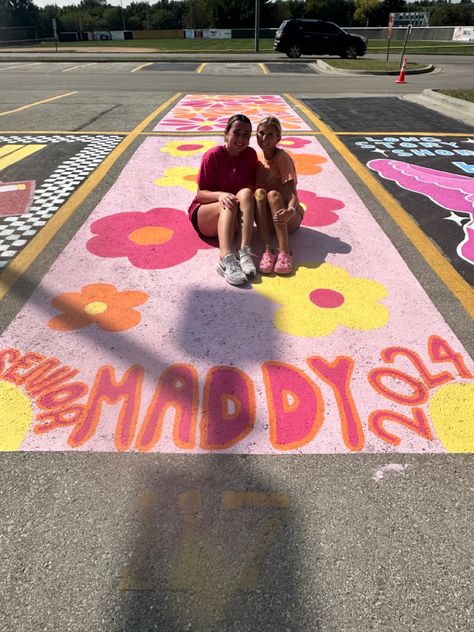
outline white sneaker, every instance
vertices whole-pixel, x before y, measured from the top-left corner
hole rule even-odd
[[[245,246],[239,250],[239,256],[240,266],[242,270],[247,276],[251,276],[256,274],[256,268],[253,259],[254,256],[249,246]]]
[[[227,282],[232,285],[240,285],[247,282],[247,278],[242,269],[234,253],[230,253],[221,259],[217,267],[217,272],[224,277]]]

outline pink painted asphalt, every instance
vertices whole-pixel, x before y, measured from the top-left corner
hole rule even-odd
[[[191,139],[174,136],[145,139],[107,194],[48,272],[39,287],[3,335],[1,347],[19,351],[5,356],[0,380],[14,381],[32,403],[32,419],[15,449],[26,450],[154,450],[162,452],[325,453],[402,451],[415,453],[457,451],[465,430],[448,417],[449,403],[458,392],[460,399],[472,397],[472,361],[387,237],[317,140],[289,131],[283,141],[298,165],[300,197],[307,208],[303,227],[292,237],[297,273],[290,278],[266,277],[242,289],[229,286],[215,273],[218,251],[197,239],[185,212],[193,196],[195,177],[203,151],[220,140],[214,137]],[[36,352],[79,371],[61,385],[29,386],[23,370],[7,374],[9,366],[25,352]],[[173,429],[173,410],[169,402],[179,403],[181,414]],[[113,388],[134,365],[122,390]],[[286,105],[288,122],[298,120],[297,114]],[[156,128],[177,119],[172,111]],[[31,371],[42,360],[30,358]],[[300,119],[299,130],[308,127]]]

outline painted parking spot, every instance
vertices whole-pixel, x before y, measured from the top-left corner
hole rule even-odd
[[[297,268],[294,277],[258,277],[243,288],[230,287],[214,272],[218,251],[197,237],[185,213],[195,190],[195,179],[202,154],[221,139],[215,134],[192,140],[174,135],[146,138],[98,206],[61,255],[0,340],[0,405],[19,414],[7,416],[0,434],[3,450],[218,452],[265,454],[297,453],[414,452],[472,451],[474,447],[470,430],[474,365],[462,346],[363,203],[316,139],[287,130],[282,144],[292,153],[299,175],[299,195],[307,210],[302,227],[292,238]],[[196,104],[197,95],[183,99],[163,120],[173,121],[184,104]],[[208,108],[226,100],[207,95]],[[298,115],[287,106],[288,121]],[[254,107],[265,99],[254,97]]]
[[[8,189],[8,184],[20,181],[33,181],[35,187],[34,198],[23,213],[0,214],[0,271],[6,267],[47,223],[89,175],[121,141],[123,137],[119,135],[99,135],[14,134],[0,134],[0,205],[6,206],[10,205],[14,193]]]

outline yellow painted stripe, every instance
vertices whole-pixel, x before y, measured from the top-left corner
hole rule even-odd
[[[203,63],[197,68],[196,72],[197,74],[201,74],[207,64],[208,63]]]
[[[133,73],[145,67],[153,64],[155,62],[149,62],[145,63],[140,65],[140,66],[134,68],[129,72],[132,73]]]
[[[20,149],[25,146],[22,144],[5,144],[7,145],[0,146],[0,157],[5,156],[16,151]]]
[[[333,131],[299,100],[286,93],[284,96],[316,125],[326,138],[341,155],[401,229],[427,262],[456,297],[470,315],[474,318],[474,291],[471,287],[453,267],[412,218],[386,190],[382,185],[372,174],[345,146]]]
[[[47,145],[43,144],[32,144],[28,145],[23,145],[15,151],[8,154],[0,159],[0,171],[6,168],[43,149]]]
[[[236,491],[223,491],[223,503],[225,508],[232,509],[244,507],[273,507],[288,508],[290,504],[288,496],[285,494],[278,494],[262,492]]]
[[[56,96],[45,99],[28,104],[8,111],[0,112],[0,116],[2,116],[20,111],[39,105],[69,96],[77,93],[77,91],[73,91]]]
[[[183,94],[179,92],[165,102],[155,110],[130,132],[78,189],[70,197],[48,222],[44,228],[36,235],[10,263],[0,275],[0,300],[5,296],[12,286],[38,256],[59,230],[107,174],[117,160],[136,139],[140,134],[156,117],[178,99]]]
[[[263,73],[263,74],[267,75],[270,74],[268,69],[264,63],[260,63],[258,64],[261,69]]]
[[[91,62],[89,63],[88,63],[77,65],[73,67],[68,68],[63,70],[62,72],[68,72],[72,70],[86,66],[93,65],[97,63],[98,62]]]

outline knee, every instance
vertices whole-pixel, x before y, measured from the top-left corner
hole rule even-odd
[[[253,203],[254,198],[254,194],[251,188],[244,188],[239,191],[236,196],[240,204],[247,202],[248,203],[249,202]]]
[[[256,201],[258,202],[265,201],[267,196],[267,193],[265,189],[261,188],[257,188],[254,195]]]
[[[268,199],[271,205],[272,204],[277,204],[281,206],[283,204],[283,200],[281,194],[276,190],[271,190],[268,194]]]

